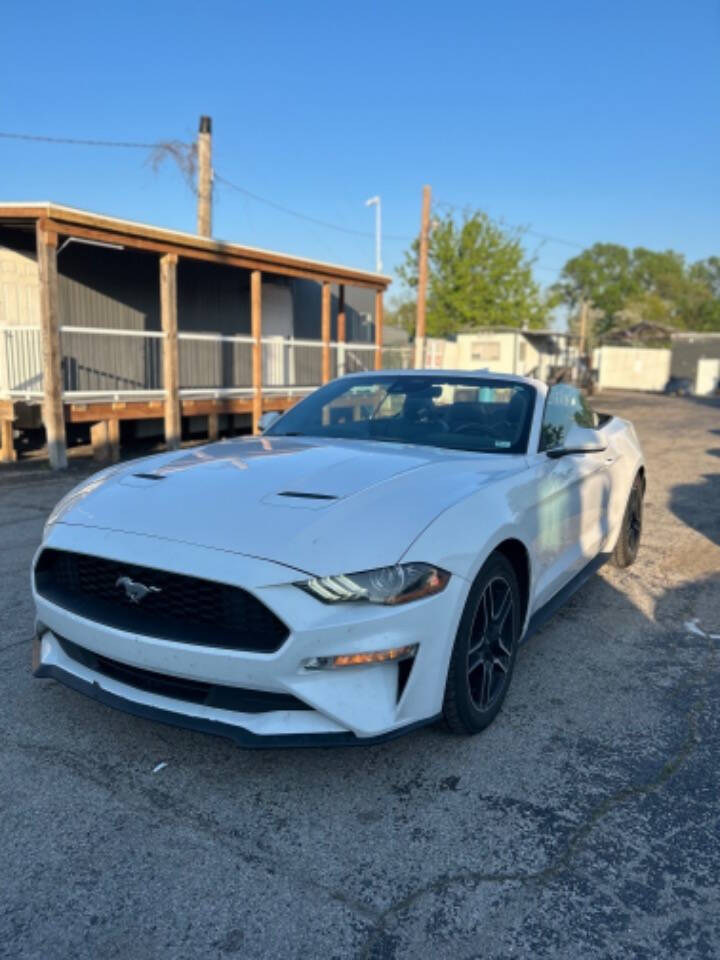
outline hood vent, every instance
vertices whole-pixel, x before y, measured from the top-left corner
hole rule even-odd
[[[334,500],[339,498],[335,495],[305,492],[284,491],[278,494],[278,496],[294,498],[317,500]]]
[[[133,476],[142,479],[150,480],[154,481],[158,481],[166,479],[166,475],[161,475],[149,473],[144,473],[140,472],[138,473],[134,473]]]

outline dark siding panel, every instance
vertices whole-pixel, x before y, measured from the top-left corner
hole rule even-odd
[[[158,263],[157,256],[127,250],[119,251],[70,242],[58,253],[60,315],[64,326],[93,327],[156,331],[160,330]],[[64,388],[68,390],[96,390],[161,389],[162,385],[160,341],[156,339],[67,333],[63,335],[63,355]]]
[[[702,358],[711,358],[720,359],[720,337],[704,337],[700,334],[695,337],[673,341],[671,351],[671,375],[679,377],[689,377],[694,383],[696,375],[698,361]]]
[[[310,280],[295,279],[292,284],[295,322],[295,335],[300,339],[321,339],[321,284]],[[346,287],[345,294],[346,318],[346,340],[353,342],[374,342],[374,292],[363,288]],[[331,335],[334,340],[337,334],[338,293],[337,287],[333,287],[332,306],[332,325]],[[364,315],[370,315],[369,323]]]
[[[249,271],[205,262],[181,259],[178,268],[178,325],[180,330],[229,335],[250,335],[250,312]]]

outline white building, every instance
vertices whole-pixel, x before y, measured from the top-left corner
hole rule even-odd
[[[571,334],[548,330],[533,331],[510,328],[486,328],[454,335],[453,339],[428,338],[426,343],[425,367],[452,369],[486,369],[491,372],[534,376],[540,379],[548,379],[555,369],[572,365],[577,359],[578,354],[575,339]]]

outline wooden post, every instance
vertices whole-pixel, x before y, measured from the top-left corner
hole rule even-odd
[[[102,421],[92,424],[90,430],[93,458],[98,461],[104,461],[109,460],[116,463],[119,459],[120,453],[120,420],[115,418],[110,420]]]
[[[382,370],[382,364],[383,328],[383,291],[380,289],[375,292],[375,351],[374,364],[375,370]]]
[[[99,421],[99,422],[91,424],[90,431],[93,459],[97,461],[107,461],[110,457],[109,440],[108,421]]]
[[[208,439],[213,442],[218,440],[219,436],[219,413],[210,413],[208,416]]]
[[[18,458],[14,447],[14,440],[13,421],[4,419],[0,421],[0,462],[6,463],[13,462]]]
[[[337,350],[337,372],[338,376],[344,376],[346,369],[345,349],[346,337],[345,287],[344,284],[340,284],[338,294],[337,338],[338,347]]]
[[[197,231],[200,236],[212,237],[212,164],[211,151],[212,147],[211,138],[211,117],[201,115],[197,143],[197,161],[198,165],[197,180]]]
[[[260,431],[259,424],[262,413],[262,278],[261,271],[256,270],[251,272],[251,334],[253,338],[252,367],[253,400],[252,411],[252,432],[257,435]]]
[[[46,433],[49,459],[52,469],[67,468],[66,440],[62,392],[62,354],[59,313],[57,264],[57,234],[47,229],[42,221],[38,219],[36,227],[36,243],[40,289],[40,306],[43,366],[43,386],[44,392],[43,417]]]
[[[327,383],[331,378],[330,338],[331,336],[331,286],[329,282],[323,282],[322,289],[322,304],[321,327],[322,349],[322,384]]]
[[[179,389],[179,361],[177,328],[177,267],[178,259],[176,254],[165,254],[160,259],[160,288],[161,324],[164,335],[163,342],[163,374],[165,395],[164,414],[166,444],[171,449],[178,449],[181,439],[181,419]]]
[[[118,462],[120,458],[120,421],[117,417],[108,421],[108,435],[110,458],[113,463]]]
[[[425,358],[426,318],[427,270],[431,199],[431,187],[426,185],[423,189],[419,258],[418,289],[415,344],[415,367],[420,368],[424,366]]]

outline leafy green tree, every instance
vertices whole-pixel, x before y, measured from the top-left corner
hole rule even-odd
[[[720,257],[715,256],[697,262],[689,268],[689,276],[692,286],[689,301],[686,305],[686,311],[689,319],[688,328],[700,331],[709,331],[720,332]]]
[[[482,211],[465,211],[459,223],[451,212],[434,221],[428,248],[428,286],[426,316],[428,336],[441,336],[484,326],[541,327],[547,323],[552,303],[544,298],[532,274],[532,262],[527,259],[521,240],[522,231],[508,231],[493,221]],[[417,239],[405,256],[405,261],[397,273],[412,291],[417,290],[419,243]]]
[[[578,322],[578,306],[582,300],[588,301],[591,307],[593,340],[597,340],[608,334],[639,324],[657,325],[669,329],[720,329],[720,258],[713,257],[688,267],[682,255],[674,251],[653,251],[639,247],[631,250],[620,245],[597,243],[566,263],[558,282],[553,288],[556,294],[571,310],[571,328],[576,330]]]

